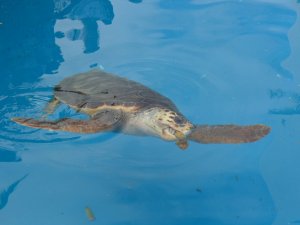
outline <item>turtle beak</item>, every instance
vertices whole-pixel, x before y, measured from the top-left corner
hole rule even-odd
[[[177,146],[182,150],[186,150],[188,146],[188,143],[186,139],[182,139],[184,140],[178,140],[176,143]]]
[[[174,134],[177,139],[178,139],[176,143],[177,146],[182,150],[183,150],[187,149],[188,145],[188,143],[186,139],[186,135],[185,137],[184,133],[181,132],[176,130]]]
[[[160,134],[160,137],[166,140],[171,140],[176,141],[176,145],[182,150],[184,150],[188,147],[188,143],[186,137],[186,136],[183,132],[176,130],[171,127],[168,126],[162,129],[157,126],[153,127],[152,127],[156,132]]]

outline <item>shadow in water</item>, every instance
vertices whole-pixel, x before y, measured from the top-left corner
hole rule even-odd
[[[10,185],[5,189],[1,192],[0,193],[0,210],[4,208],[8,202],[8,200],[10,196],[15,190],[21,181],[22,181],[29,175],[26,175],[24,176]]]

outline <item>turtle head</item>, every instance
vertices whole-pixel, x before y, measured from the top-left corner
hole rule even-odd
[[[186,118],[178,113],[168,109],[159,108],[155,107],[148,111],[148,112],[151,116],[147,123],[148,126],[151,127],[155,134],[165,140],[173,141],[177,141],[177,144],[181,147],[186,139],[187,135],[189,135],[191,131],[194,127]]]

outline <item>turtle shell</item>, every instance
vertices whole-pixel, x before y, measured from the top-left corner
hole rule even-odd
[[[88,72],[74,75],[65,79],[54,88],[54,94],[57,99],[66,104],[78,110],[92,115],[104,109],[119,109],[126,112],[134,112],[152,107],[161,107],[172,110],[177,111],[176,106],[167,98],[139,83],[99,70],[93,70]]]

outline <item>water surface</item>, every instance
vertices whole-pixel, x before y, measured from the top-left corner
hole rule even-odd
[[[93,224],[127,225],[178,224],[204,224],[208,225],[257,224],[298,224],[300,220],[299,136],[300,92],[300,45],[299,2],[292,0],[231,1],[209,0],[202,1],[140,0],[61,0],[29,1],[21,0],[17,2],[2,0],[0,4],[0,72],[1,76],[0,91],[1,128],[0,133],[0,220],[6,225],[41,224],[45,225],[70,224],[90,224],[85,212],[85,207],[91,208],[96,218]],[[76,73],[87,71],[95,66],[142,83],[170,98],[187,117],[196,124],[247,124],[262,123],[272,127],[271,134],[259,142],[241,145],[202,145],[191,142],[188,151],[180,151],[175,144],[150,137],[137,137],[111,133],[86,135],[40,130],[22,127],[10,121],[11,116],[40,117],[45,104],[51,99],[52,87],[64,78]],[[64,105],[50,119],[67,117],[84,118]]]

